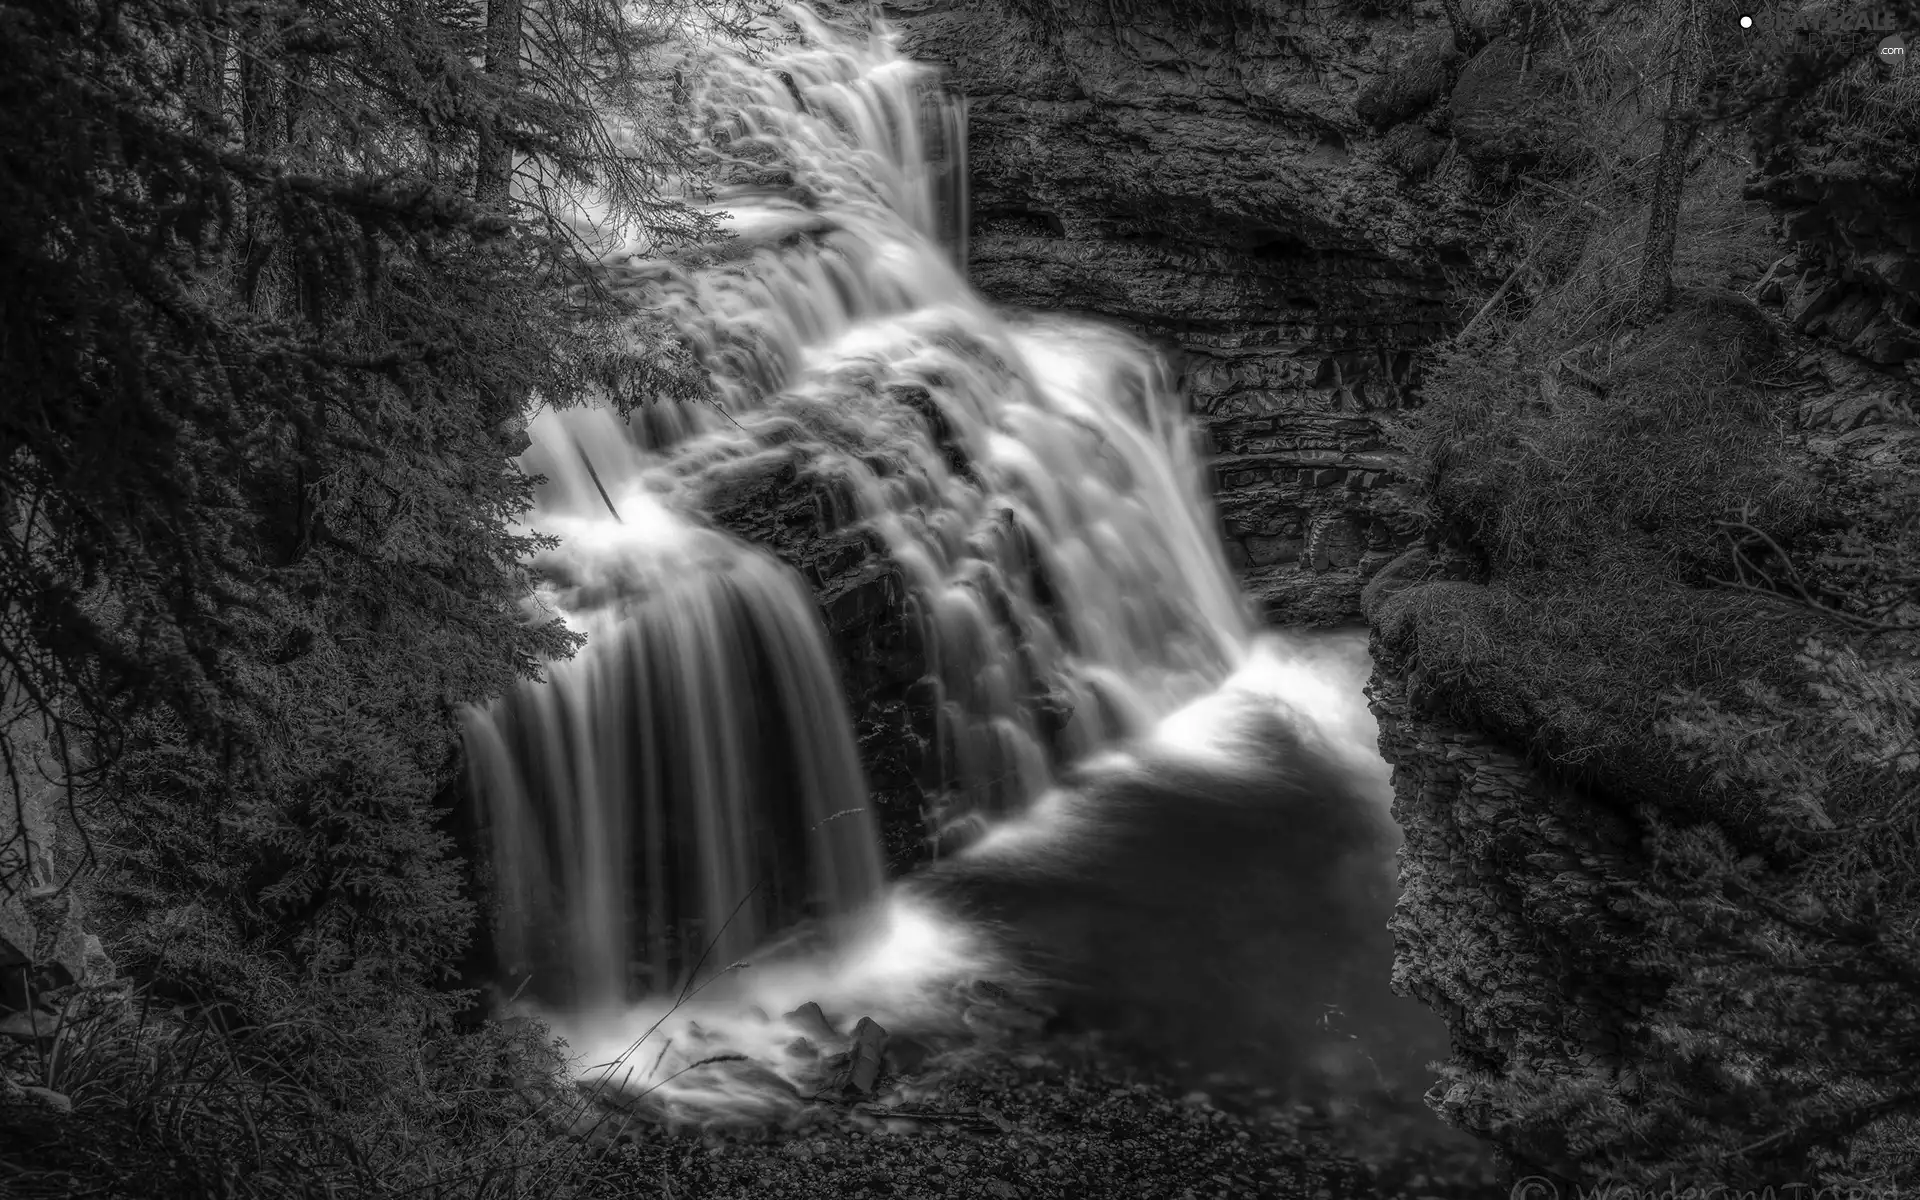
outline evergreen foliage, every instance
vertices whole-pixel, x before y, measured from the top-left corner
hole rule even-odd
[[[408,1178],[455,1190],[523,1159],[545,1133],[517,1094],[545,1075],[537,1035],[456,1032],[450,973],[475,930],[464,867],[436,799],[455,766],[457,706],[490,698],[573,650],[578,637],[528,608],[531,483],[512,464],[531,408],[600,395],[628,406],[696,395],[687,357],[617,295],[605,259],[617,231],[652,252],[712,233],[673,193],[696,178],[682,131],[675,39],[695,22],[714,36],[737,32],[746,8],[717,0],[631,6],[606,0],[533,0],[513,6],[522,34],[515,62],[486,59],[488,14],[473,4],[379,0],[0,2],[0,373],[0,722],[10,804],[53,782],[67,788],[67,830],[90,848],[75,888],[148,997],[136,1011],[110,1005],[77,1027],[46,1067],[90,1112],[173,1154],[178,1186],[241,1194],[315,1194]],[[18,892],[29,864],[17,845],[0,854],[0,891]],[[507,176],[490,192],[480,167],[483,142]]]
[[[0,20],[0,374],[0,708],[10,804],[43,785],[48,765],[29,752],[42,732],[69,800],[69,823],[99,869],[81,883],[118,959],[159,996],[188,1002],[181,1019],[227,1031],[247,1059],[339,1107],[424,1078],[412,1046],[450,1037],[448,978],[474,927],[460,860],[434,800],[454,768],[456,706],[493,697],[578,643],[558,622],[529,615],[527,554],[549,542],[521,527],[533,484],[510,463],[532,405],[609,395],[628,405],[690,396],[685,359],[610,290],[600,260],[616,227],[657,250],[711,232],[671,192],[688,165],[670,52],[687,21],[725,32],[732,5],[535,0],[518,7],[526,37],[514,71],[484,66],[485,15],[472,5],[379,0],[3,1]],[[504,149],[513,187],[483,202],[475,199],[482,134]],[[25,885],[18,849],[0,859],[6,893]]]

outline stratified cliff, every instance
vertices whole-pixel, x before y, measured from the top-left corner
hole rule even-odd
[[[953,86],[970,97],[971,277],[988,296],[1011,305],[1099,314],[1145,333],[1176,357],[1214,452],[1216,498],[1230,553],[1247,586],[1276,622],[1351,620],[1362,581],[1407,542],[1415,527],[1381,420],[1407,402],[1417,351],[1451,319],[1449,274],[1488,268],[1478,214],[1446,188],[1422,180],[1446,146],[1417,120],[1439,97],[1455,57],[1437,5],[1121,4],[1100,0],[906,0],[886,7],[915,57],[949,64]]]

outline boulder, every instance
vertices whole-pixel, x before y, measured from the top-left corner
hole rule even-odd
[[[796,1026],[805,1038],[817,1043],[838,1041],[840,1036],[816,1002],[808,1002],[785,1014],[785,1019]]]
[[[71,1113],[73,1106],[72,1100],[65,1094],[48,1088],[36,1086],[23,1086],[18,1089],[19,1098],[31,1105],[50,1110],[63,1115]]]
[[[1493,40],[1462,68],[1448,103],[1452,128],[1466,154],[1484,164],[1525,165],[1546,155],[1562,126],[1555,119],[1554,102],[1563,83],[1537,56],[1530,59],[1522,46],[1502,38]]]
[[[82,921],[82,906],[78,896],[70,892],[67,897],[48,958],[43,967],[53,988],[87,983],[90,946],[99,956],[105,957],[98,938],[85,932]]]
[[[1383,138],[1380,149],[1381,161],[1407,179],[1418,180],[1432,172],[1446,155],[1447,142],[1420,125],[1407,124],[1393,128]]]
[[[19,899],[8,896],[0,898],[0,970],[31,965],[36,942],[36,932],[34,922]]]
[[[0,1015],[0,1037],[21,1041],[31,1041],[51,1039],[59,1030],[60,1024],[58,1015],[43,1010],[31,1009]]]
[[[1359,90],[1354,103],[1356,115],[1377,128],[1383,129],[1405,120],[1431,105],[1445,91],[1448,65],[1457,58],[1450,35],[1436,31],[1394,62],[1388,71]]]
[[[855,1027],[846,1066],[835,1080],[835,1086],[845,1095],[869,1095],[873,1093],[884,1059],[888,1036],[886,1030],[870,1018],[863,1017]]]

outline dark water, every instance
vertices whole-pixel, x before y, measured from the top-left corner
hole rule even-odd
[[[1062,1031],[1094,1031],[1144,1064],[1232,1109],[1308,1110],[1345,1128],[1355,1141],[1393,1142],[1392,1154],[1419,1155],[1424,1147],[1471,1161],[1482,1158],[1473,1139],[1443,1126],[1420,1101],[1448,1047],[1445,1027],[1418,1002],[1391,993],[1391,916],[1398,837],[1371,782],[1312,744],[1281,713],[1242,713],[1233,751],[1210,762],[1170,752],[1094,764],[1069,781],[1067,797],[1053,797],[1054,827],[936,864],[910,884],[996,932],[1043,985]]]

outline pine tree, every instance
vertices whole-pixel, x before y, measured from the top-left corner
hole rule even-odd
[[[525,557],[540,541],[514,531],[531,489],[509,461],[526,407],[608,391],[631,401],[684,383],[600,278],[577,201],[586,196],[656,245],[702,236],[705,227],[669,193],[670,175],[688,168],[663,58],[695,3],[635,11],[612,0],[523,0],[517,65],[470,5],[432,0],[130,0],[112,5],[0,1],[0,363],[10,391],[0,419],[0,714],[46,725],[66,764],[81,830],[99,833],[129,920],[135,954],[159,955],[163,926],[184,907],[296,977],[414,988],[444,972],[472,923],[432,798],[452,766],[454,706],[496,695],[576,643],[558,623],[527,619]]]

